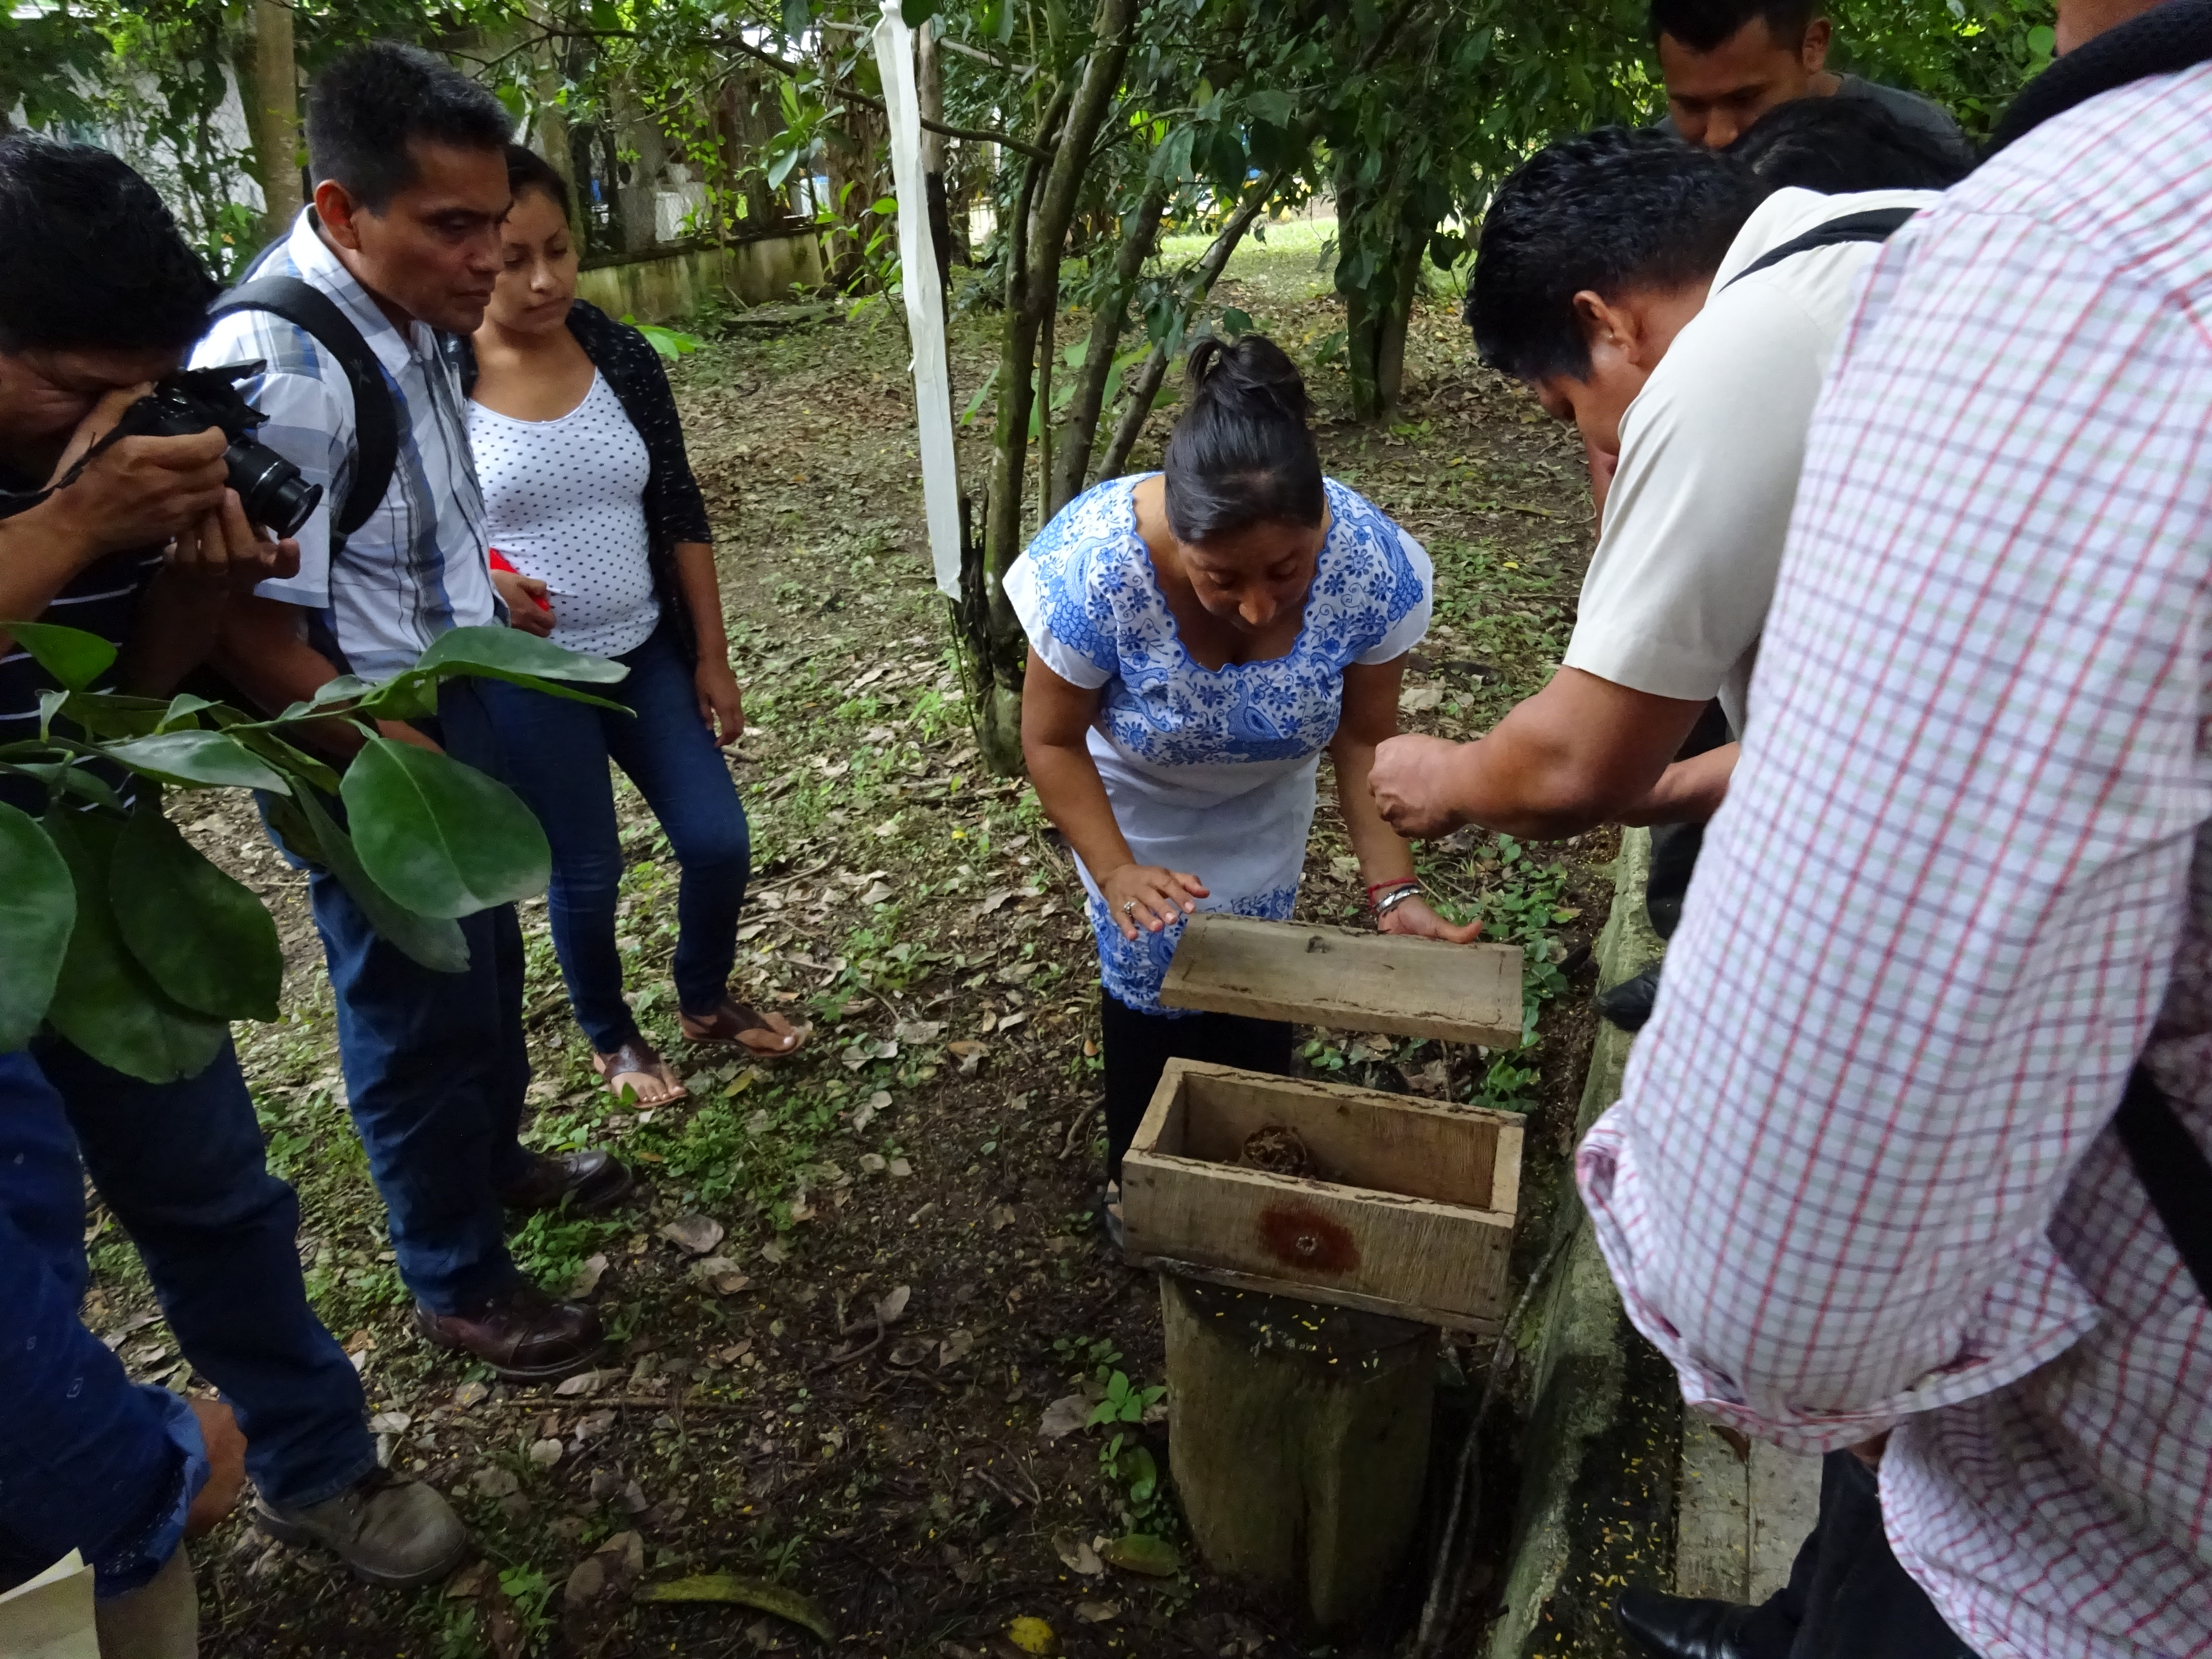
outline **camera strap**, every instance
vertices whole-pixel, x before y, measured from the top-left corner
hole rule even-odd
[[[242,310],[261,310],[283,318],[305,331],[340,365],[353,393],[356,415],[355,465],[344,499],[334,510],[331,527],[339,539],[361,528],[387,492],[398,458],[398,434],[395,394],[384,368],[361,331],[329,296],[304,281],[287,275],[252,277],[220,298],[211,311],[211,319]]]

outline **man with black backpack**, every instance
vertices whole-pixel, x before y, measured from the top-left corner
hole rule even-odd
[[[1757,1609],[1637,1590],[1621,1597],[1620,1623],[1642,1651],[1669,1659],[2160,1659],[2212,1653],[2212,0],[2059,0],[2057,62],[2015,100],[1978,172],[1897,235],[1876,263],[1816,412],[1741,766],[1710,832],[1653,1024],[1577,1160],[1579,1186],[1630,1316],[1675,1366],[1687,1401],[1741,1432],[1826,1455],[1820,1521],[1786,1591]]]
[[[380,680],[409,666],[442,632],[502,615],[488,550],[459,383],[442,337],[476,327],[501,264],[497,230],[510,203],[505,155],[513,122],[492,94],[427,52],[379,42],[344,53],[315,80],[306,107],[313,204],[223,303],[197,362],[264,359],[268,368],[241,389],[269,417],[259,435],[328,492],[301,534],[301,574],[260,587],[228,623],[216,665],[248,695],[272,709],[306,697],[341,672]],[[460,972],[433,972],[383,939],[340,883],[319,871],[309,889],[333,984],[348,1102],[389,1214],[390,1237],[423,1336],[519,1381],[551,1381],[590,1365],[604,1340],[595,1314],[549,1296],[520,1275],[504,1243],[505,1208],[603,1207],[623,1196],[631,1177],[605,1153],[532,1154],[517,1139],[530,1072],[521,1022],[524,953],[512,905],[462,920],[470,960]],[[448,684],[433,721],[385,724],[388,738],[431,744],[496,775],[498,748],[474,685]],[[349,730],[332,732],[331,757],[343,763]]]

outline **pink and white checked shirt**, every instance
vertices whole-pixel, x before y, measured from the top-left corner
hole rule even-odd
[[[1805,1449],[1831,1449],[1898,1425],[1881,1470],[1884,1513],[1897,1555],[1964,1638],[1990,1659],[2212,1655],[2212,1323],[2107,1125],[2140,1047],[2200,1139],[2212,1145],[2212,65],[2108,93],[2033,131],[1901,232],[1880,260],[1823,395],[1756,679],[1745,757],[1705,845],[1653,1023],[1638,1045],[1621,1097],[1582,1146],[1577,1177],[1633,1320],[1674,1362],[1691,1403],[1747,1431]]]

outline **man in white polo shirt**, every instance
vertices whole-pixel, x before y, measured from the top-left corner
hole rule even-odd
[[[1554,143],[1516,170],[1486,212],[1467,314],[1484,362],[1529,384],[1548,413],[1576,424],[1584,441],[1603,524],[1563,665],[1552,681],[1474,744],[1407,734],[1382,744],[1372,776],[1385,817],[1402,834],[1431,837],[1464,822],[1532,839],[1563,838],[1605,823],[1700,823],[1719,805],[1735,751],[1732,743],[1670,765],[1716,698],[1734,735],[1744,730],[1750,675],[1787,531],[1812,409],[1863,274],[1887,231],[1935,193],[1887,190],[1836,196],[1769,185],[1742,163],[1658,132],[1612,129]],[[1811,234],[1846,238],[1798,246]]]

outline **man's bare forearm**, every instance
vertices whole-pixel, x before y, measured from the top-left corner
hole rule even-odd
[[[1740,744],[1731,743],[1670,765],[1644,799],[1620,812],[1618,821],[1629,825],[1705,823],[1717,813],[1727,795],[1730,778],[1740,753]]]

